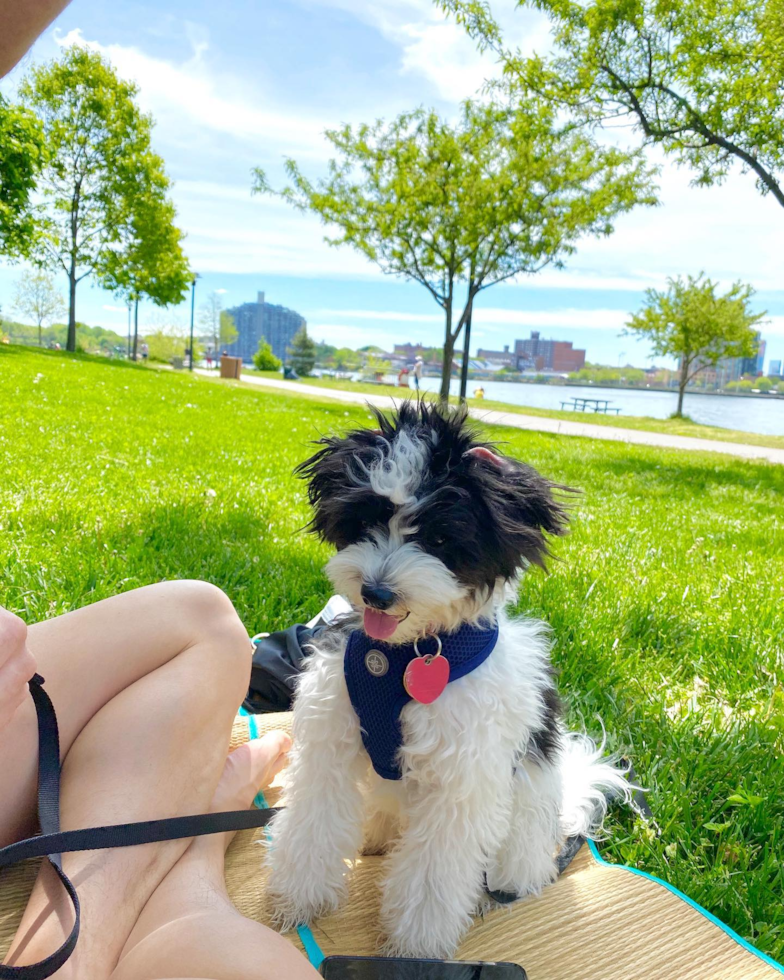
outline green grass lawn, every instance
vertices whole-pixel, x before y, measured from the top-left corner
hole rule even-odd
[[[679,419],[658,419],[646,416],[608,415],[539,408],[523,405],[515,405],[493,400],[469,398],[467,403],[477,408],[624,428],[659,432],[683,436],[780,448],[784,448],[784,436],[767,435],[703,425],[687,418]],[[299,379],[316,387],[345,389],[376,394],[387,394],[397,398],[406,391],[395,386],[315,377]],[[280,379],[280,372],[262,372],[261,375]],[[481,385],[481,381],[468,382],[470,391]],[[570,397],[568,387],[563,389],[565,401]],[[452,401],[458,402],[453,396]]]
[[[533,570],[524,583],[518,611],[544,617],[553,627],[555,657],[571,723],[600,735],[599,717],[607,728],[609,747],[630,754],[649,795],[658,826],[646,826],[624,812],[613,819],[613,837],[601,846],[608,859],[634,864],[676,885],[774,958],[784,959],[784,637],[784,466],[498,428],[488,433],[553,479],[580,488],[570,536],[557,542],[549,576]],[[286,626],[315,614],[331,591],[321,570],[330,550],[299,531],[309,517],[303,485],[290,475],[315,436],[368,421],[366,410],[140,367],[0,346],[0,602],[31,621],[163,578],[198,577],[212,581],[228,592],[250,632]]]

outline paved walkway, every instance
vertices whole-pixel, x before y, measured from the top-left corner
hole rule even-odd
[[[752,459],[761,459],[784,465],[784,449],[728,442],[573,421],[476,408],[470,408],[471,416],[486,423],[513,427],[527,430],[684,450],[713,452]],[[354,391],[319,387],[301,383],[259,377],[249,374],[244,376],[243,381],[263,387],[276,389],[354,404],[371,404],[380,408],[388,409],[393,407],[394,399],[386,395],[377,395]],[[215,371],[196,369],[197,373],[215,377]]]

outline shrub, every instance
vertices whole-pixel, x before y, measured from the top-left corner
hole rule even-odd
[[[270,344],[262,337],[257,351],[253,356],[253,362],[258,371],[272,371],[279,370],[281,366],[281,360],[274,355]]]

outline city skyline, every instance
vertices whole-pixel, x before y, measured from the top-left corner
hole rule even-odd
[[[324,229],[311,217],[295,212],[279,199],[251,197],[251,167],[262,166],[275,186],[283,185],[283,158],[293,156],[312,177],[323,172],[329,151],[321,131],[340,122],[361,122],[430,104],[448,117],[498,69],[491,57],[479,55],[459,27],[445,20],[429,0],[364,4],[356,0],[284,0],[272,11],[238,0],[217,9],[203,1],[172,0],[165,14],[147,1],[105,5],[95,0],[74,0],[0,88],[9,98],[30,64],[56,56],[68,44],[84,43],[106,55],[122,76],[137,81],[141,107],[155,116],[154,146],[174,179],[174,198],[193,268],[198,271],[197,306],[212,290],[221,291],[226,307],[238,306],[264,290],[274,302],[302,313],[314,338],[353,348],[372,342],[385,347],[406,332],[436,347],[444,341],[441,313],[421,286],[389,280],[348,248],[332,249],[323,242]],[[472,347],[498,348],[533,329],[586,349],[590,361],[617,364],[620,355],[640,366],[651,363],[647,343],[618,335],[626,318],[640,307],[646,287],[664,288],[667,276],[704,273],[725,286],[737,278],[756,287],[755,309],[768,310],[770,323],[761,325],[769,360],[784,359],[784,298],[778,257],[784,252],[784,233],[778,206],[758,194],[751,177],[733,171],[721,188],[691,188],[691,174],[652,152],[648,159],[662,165],[660,207],[622,216],[610,238],[584,240],[562,270],[550,269],[520,283],[495,287],[477,298]],[[124,331],[128,316],[117,298],[85,282],[79,289],[78,316],[85,322]],[[547,23],[539,14],[515,12],[513,2],[492,4],[514,41],[539,50],[547,46]],[[144,305],[141,323],[189,322],[188,303],[164,315]],[[7,316],[19,267],[0,265],[0,301]],[[629,135],[615,129],[605,134],[608,140],[628,143]],[[250,37],[264,44],[265,57],[260,63]]]

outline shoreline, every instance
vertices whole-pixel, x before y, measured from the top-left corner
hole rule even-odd
[[[596,383],[591,383],[584,381],[566,381],[552,382],[521,378],[473,377],[469,375],[468,380],[479,383],[491,381],[506,384],[538,385],[551,388],[564,387],[580,387],[584,388],[671,394],[677,396],[678,388],[652,387],[645,387],[633,385],[614,384],[610,382]],[[708,391],[701,389],[686,388],[685,395],[694,395],[717,396],[736,398],[754,398],[770,400],[784,400],[784,393],[742,392],[734,392],[719,390]],[[440,375],[426,373],[425,377],[440,379]],[[451,380],[458,380],[460,375],[455,375]]]

